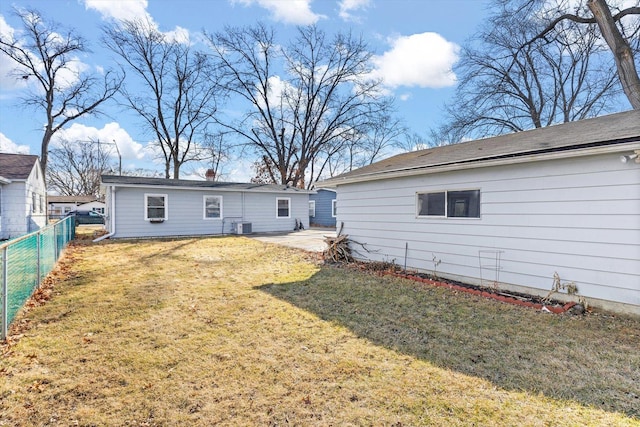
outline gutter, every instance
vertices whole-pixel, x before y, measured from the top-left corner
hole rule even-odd
[[[111,221],[110,228],[111,232],[105,235],[99,237],[93,240],[93,243],[96,243],[111,237],[115,234],[115,190],[114,186],[109,186],[109,190],[111,195],[110,199],[110,203],[111,207],[109,210],[110,216],[109,220]]]

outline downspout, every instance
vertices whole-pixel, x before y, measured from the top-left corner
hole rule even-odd
[[[110,219],[109,217],[110,223],[110,233],[99,237],[93,240],[94,243],[99,242],[105,239],[112,237],[115,233],[115,223],[116,225],[115,218],[115,190],[114,186],[109,186],[110,196]]]

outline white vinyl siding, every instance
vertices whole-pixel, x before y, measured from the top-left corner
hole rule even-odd
[[[203,198],[203,219],[209,220],[216,219],[221,219],[223,216],[222,204],[223,202],[222,196],[218,196],[205,195]]]
[[[161,220],[163,221],[168,219],[168,198],[167,194],[144,194],[144,219],[147,221]]]
[[[154,223],[145,219],[141,213],[145,208],[144,194],[153,193],[153,186],[140,188],[130,187],[118,187],[115,192],[116,208],[114,215],[115,219],[115,238],[136,237],[148,237],[234,234],[233,225],[238,222],[250,222],[254,233],[291,231],[295,226],[295,218],[302,222],[308,228],[308,194],[292,194],[290,207],[291,219],[277,218],[273,210],[279,193],[253,192],[242,193],[235,191],[227,191],[219,194],[223,199],[223,210],[221,220],[204,220],[203,215],[203,195],[209,195],[210,190],[190,189],[162,189],[170,202],[171,212],[167,220],[161,223]],[[108,204],[107,215],[110,208]]]
[[[582,296],[640,306],[640,174],[638,165],[621,164],[618,153],[595,156],[492,167],[338,186],[339,220],[345,224],[344,232],[354,240],[367,245],[367,258],[375,260],[395,260],[402,265],[406,253],[408,267],[432,271],[434,255],[443,262],[438,267],[438,272],[476,284],[479,275],[479,250],[501,250],[500,282],[506,285],[525,288],[546,295],[551,288],[553,275],[556,271],[563,281],[575,281]],[[474,187],[482,189],[480,204],[482,217],[473,221],[452,221],[445,217],[416,217],[416,193],[442,192]]]

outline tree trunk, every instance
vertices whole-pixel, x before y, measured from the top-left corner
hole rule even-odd
[[[604,0],[588,0],[587,5],[593,14],[601,33],[609,46],[614,56],[618,73],[623,90],[632,106],[636,110],[640,110],[640,80],[635,65],[632,51],[627,41],[623,38],[614,21],[608,6]]]

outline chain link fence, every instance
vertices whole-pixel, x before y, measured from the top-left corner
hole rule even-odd
[[[0,244],[0,340],[6,339],[8,328],[17,313],[55,265],[64,248],[75,236],[75,225],[73,216],[34,232],[7,242]]]

